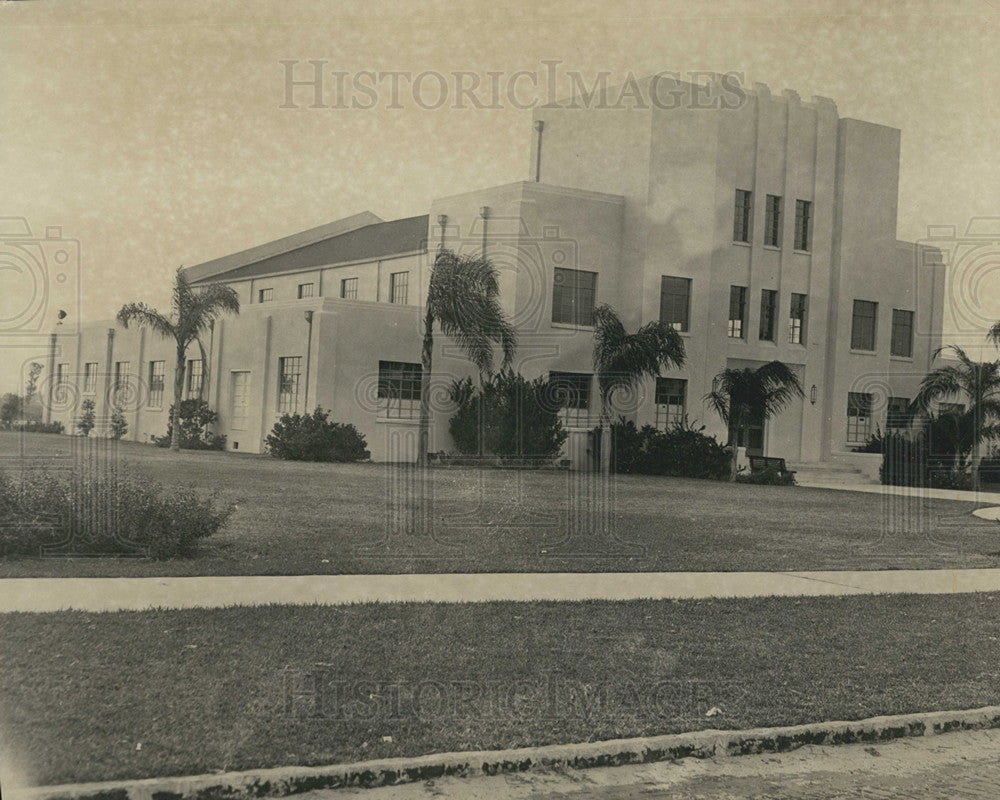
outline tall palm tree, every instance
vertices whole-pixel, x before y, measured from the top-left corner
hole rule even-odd
[[[1000,419],[1000,361],[986,362],[976,362],[958,345],[949,345],[937,349],[933,355],[936,360],[944,351],[951,351],[957,363],[943,365],[929,372],[923,380],[915,401],[917,406],[926,410],[932,401],[954,396],[961,396],[967,399],[968,407],[963,415],[971,426],[972,434],[971,463],[973,483],[978,490],[982,441],[996,433],[996,424]],[[1000,323],[991,329],[989,336],[994,342],[1000,341]]]
[[[727,426],[729,444],[732,450],[730,481],[735,481],[738,469],[738,444],[754,422],[764,422],[781,411],[795,397],[804,397],[804,392],[796,373],[787,365],[776,359],[757,368],[727,368],[715,376],[710,393],[706,395],[705,400]]]
[[[180,450],[180,430],[179,417],[184,385],[187,346],[196,342],[204,355],[205,349],[201,338],[219,316],[226,313],[239,313],[240,305],[237,293],[230,287],[220,284],[209,284],[203,287],[192,287],[180,268],[176,271],[170,315],[166,315],[143,303],[130,303],[123,306],[117,314],[117,321],[126,329],[132,324],[150,329],[164,337],[174,339],[176,346],[176,363],[174,385],[174,399],[171,423],[171,450]]]
[[[603,304],[596,307],[593,313],[594,335],[593,362],[600,394],[601,468],[602,473],[610,472],[610,418],[611,396],[617,388],[632,389],[644,377],[656,378],[662,370],[684,366],[685,352],[683,341],[679,333],[669,325],[659,321],[647,323],[634,333],[629,334],[611,305]]]
[[[435,325],[446,335],[454,338],[479,371],[481,377],[493,374],[494,346],[499,345],[503,354],[503,367],[508,366],[514,358],[516,347],[516,333],[499,304],[499,276],[491,261],[482,255],[461,256],[448,249],[441,249],[436,256],[431,272],[425,309],[422,359],[421,402],[417,462],[421,465],[426,464],[429,444],[430,416],[430,385]]]

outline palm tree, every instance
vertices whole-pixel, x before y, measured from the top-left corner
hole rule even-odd
[[[430,386],[435,323],[445,335],[455,339],[482,376],[493,374],[494,345],[499,345],[503,353],[503,368],[510,364],[516,352],[516,333],[499,304],[499,276],[492,263],[486,257],[473,255],[461,256],[448,249],[441,249],[435,259],[430,278],[425,310],[422,362],[421,400],[417,464],[426,465],[429,443],[430,415]]]
[[[656,378],[662,370],[683,366],[685,359],[684,345],[680,334],[666,322],[649,322],[634,333],[628,333],[611,305],[601,304],[593,310],[594,336],[593,364],[598,380],[601,407],[599,427],[601,431],[601,472],[607,474],[610,470],[610,416],[611,396],[617,388],[631,389],[644,377]]]
[[[804,397],[803,389],[795,372],[783,362],[775,360],[756,368],[727,368],[714,377],[710,393],[704,399],[728,427],[728,439],[732,452],[730,481],[735,481],[738,469],[738,445],[752,423],[765,421],[778,413],[796,396]]]
[[[200,337],[213,325],[215,320],[224,313],[239,313],[240,305],[237,293],[230,287],[220,284],[209,284],[203,287],[193,288],[179,267],[175,276],[171,313],[167,316],[143,303],[130,303],[123,306],[117,314],[117,322],[126,329],[133,323],[140,327],[146,327],[166,338],[174,338],[176,345],[176,364],[174,384],[174,399],[171,423],[171,450],[180,450],[180,432],[179,415],[183,394],[186,353],[189,345],[196,341],[204,355],[205,349]]]
[[[982,362],[973,361],[962,348],[956,345],[950,345],[936,349],[934,353],[935,360],[945,351],[950,351],[958,362],[940,366],[926,375],[915,400],[917,406],[926,410],[932,401],[951,396],[964,396],[968,401],[968,408],[962,415],[972,431],[971,462],[973,484],[978,490],[982,440],[996,434],[995,422],[1000,421],[1000,361]],[[1000,323],[991,329],[989,336],[995,343],[1000,343]]]

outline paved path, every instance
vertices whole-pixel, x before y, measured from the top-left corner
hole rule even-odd
[[[790,572],[670,573],[537,573],[299,576],[0,579],[0,613],[16,611],[56,611],[66,609],[101,611],[277,604],[344,604],[364,602],[434,601],[439,602],[549,600],[693,599],[715,597],[798,596],[898,593],[938,594],[1000,591],[1000,569]]]
[[[709,760],[685,759],[681,762],[591,769],[582,771],[534,772],[470,779],[443,779],[424,783],[377,789],[314,792],[299,796],[304,800],[340,800],[349,796],[376,800],[425,800],[448,797],[457,800],[731,800],[750,798],[757,800],[898,800],[909,797],[924,800],[951,800],[955,798],[993,800],[1000,795],[1000,730],[953,733],[870,745],[812,746],[784,754]]]

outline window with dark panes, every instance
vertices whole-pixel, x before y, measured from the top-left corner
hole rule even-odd
[[[660,321],[681,332],[687,332],[689,328],[689,323],[691,284],[691,279],[666,276],[661,276]]]
[[[863,300],[854,300],[853,309],[851,348],[857,350],[874,351],[876,343],[876,331],[877,303]]]
[[[556,268],[554,272],[552,304],[552,322],[556,323],[580,325],[592,325],[596,296],[597,272],[560,268]]]

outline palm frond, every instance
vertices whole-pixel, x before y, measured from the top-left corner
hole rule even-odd
[[[174,322],[156,310],[144,303],[137,302],[126,304],[121,308],[116,316],[117,323],[126,329],[132,324],[141,327],[146,327],[166,338],[172,338],[176,336],[176,328]]]

